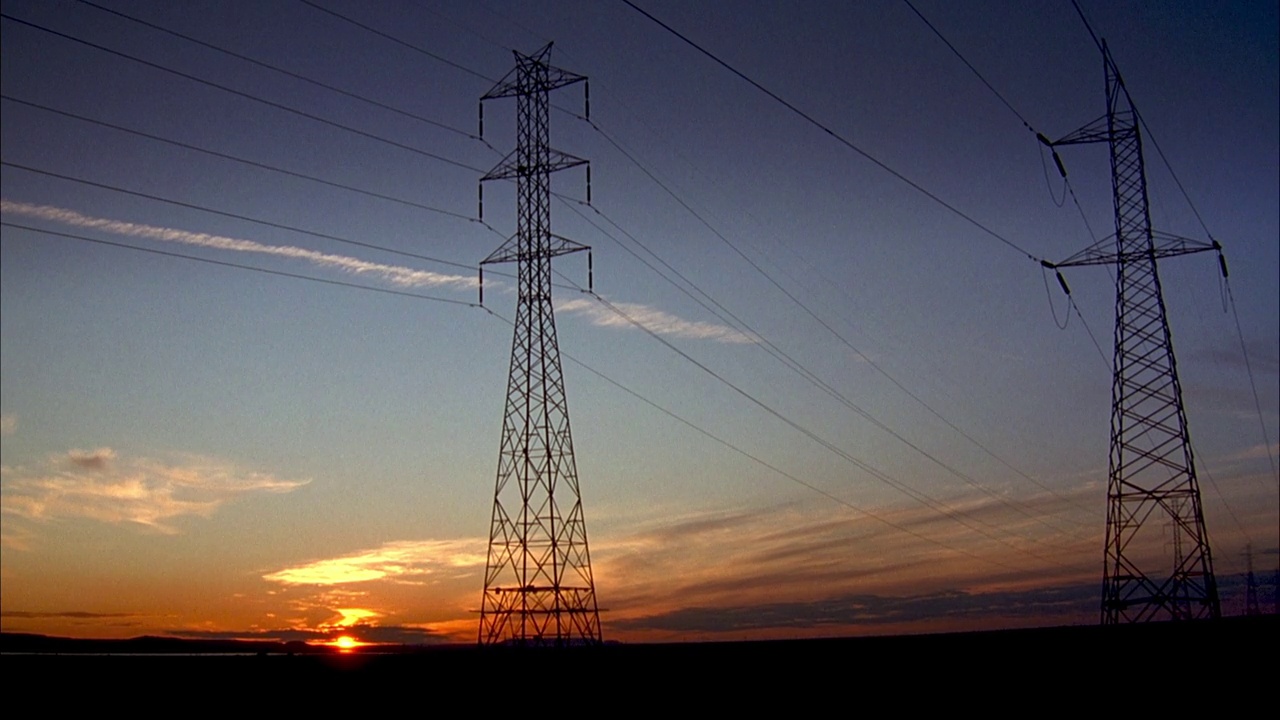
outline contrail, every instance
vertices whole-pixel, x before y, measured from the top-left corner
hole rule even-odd
[[[398,287],[438,287],[475,288],[478,283],[477,278],[437,273],[401,266],[370,262],[347,256],[324,253],[294,246],[270,245],[248,240],[88,216],[72,210],[53,206],[32,204],[0,199],[0,212],[26,216],[77,227],[94,229],[113,234],[222,250],[270,255],[302,260],[321,267],[336,268],[348,273],[376,277]]]
[[[600,327],[631,328],[633,320],[656,334],[692,339],[711,340],[722,343],[737,344],[748,344],[754,342],[749,336],[732,328],[710,322],[686,320],[650,306],[632,303],[612,303],[620,310],[626,313],[630,320],[603,306],[586,299],[574,299],[557,304],[556,309],[561,312],[575,313],[585,315],[592,324]]]

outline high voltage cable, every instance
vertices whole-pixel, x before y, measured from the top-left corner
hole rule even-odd
[[[591,120],[581,116],[577,116],[591,127],[718,238],[727,245],[789,300],[800,308],[843,344],[893,384],[953,430],[987,454],[1023,478],[1055,496],[1061,497],[1056,491],[1013,466],[937,411],[862,352],[837,330],[819,316],[816,312],[783,286],[757,263],[749,257],[728,238],[679,196],[617,141]],[[739,322],[745,324],[664,260],[659,257],[632,234],[628,233],[594,206],[588,207],[612,224],[653,256],[665,267]],[[847,400],[840,396],[841,400],[848,404]],[[648,265],[662,276],[661,272]],[[759,335],[752,330],[751,334]]]
[[[119,248],[183,259],[231,268],[251,271],[265,274],[387,294],[463,306],[480,308],[478,304],[459,300],[408,292],[304,275],[237,263],[206,258],[163,250],[138,246],[80,235],[43,229],[0,220],[2,226]]]
[[[1119,76],[1118,83],[1123,90],[1135,117],[1145,131],[1150,141],[1207,237],[1213,240],[1213,235],[1175,171],[1137,105],[1123,80],[1123,76]],[[1229,280],[1226,286],[1232,309],[1236,327],[1261,429],[1272,476],[1276,476],[1279,487],[1280,481],[1266,428],[1246,346]],[[1098,50],[1105,53],[1105,48],[1077,0],[1070,0],[1077,14]],[[1241,525],[1211,476],[1207,476],[1223,504],[1242,531]]]
[[[922,534],[904,525],[893,521],[877,513],[871,512],[784,470],[726,440],[623,384],[568,353],[562,352],[563,357],[622,391],[715,442],[784,478],[845,507],[853,510],[886,526],[912,536],[925,542],[968,557],[1012,571],[1018,570],[1006,564]],[[486,307],[486,312],[508,325],[512,325],[512,321]]]
[[[954,508],[924,492],[915,489],[860,459],[783,414],[771,406],[741,388],[660,336],[627,313],[594,292],[585,291],[607,308],[634,326],[742,397],[830,452],[843,459],[881,482],[940,514],[993,541],[998,542],[1036,559],[1064,567],[1069,567],[1055,560],[1043,557],[1024,548],[1019,548],[1003,538],[991,534],[970,523],[963,512]],[[997,528],[977,518],[972,518],[972,522],[997,530]],[[1036,538],[1025,538],[1037,543],[1043,542]]]
[[[1267,433],[1257,389],[1248,355],[1236,304],[1228,278],[1226,285],[1227,292],[1247,371],[1263,438],[1263,444],[1266,449],[1272,476],[1277,476],[1277,483],[1280,484],[1280,478],[1277,474],[1276,462],[1271,449],[1271,441]]]
[[[895,385],[951,428],[983,451],[1020,476],[1060,499],[1066,499],[1051,488],[1013,466],[939,413],[867,357],[839,333],[778,282],[733,243],[710,224],[695,210],[669,188],[614,139],[587,117],[565,110],[571,115],[585,122],[696,218],[701,222],[789,299],[800,307],[853,351],[868,362]],[[982,486],[970,477],[933,456],[889,428],[852,402],[757,333],[748,325],[713,298],[708,295],[635,238],[629,234],[627,235],[678,277],[716,306],[736,320],[738,324],[747,329],[747,333],[767,343],[763,347],[778,360],[869,421],[970,485],[995,498],[1000,499],[998,495]],[[488,79],[482,74],[464,67],[435,54],[358,22],[348,17],[316,5],[308,0],[300,0],[306,4],[333,15],[356,26],[481,78]],[[718,317],[724,318],[673,281],[675,286]],[[669,281],[662,273],[635,254],[631,254]],[[891,172],[892,170],[869,156],[867,157]],[[631,252],[625,245],[612,238],[621,247]],[[910,181],[899,175],[901,179],[913,185]],[[999,500],[1008,504],[1009,500]],[[1034,260],[1030,254],[1023,253]],[[484,38],[488,43],[493,41]],[[1036,518],[1040,523],[1045,521]],[[917,186],[923,192],[930,194]]]
[[[592,207],[595,212],[650,254],[724,313],[717,312],[628,248],[618,239],[595,223],[571,204],[569,208],[598,230],[722,321],[752,338],[756,344],[793,372],[877,428],[893,437],[917,453],[990,498],[1009,507],[1020,514],[1059,532],[1064,531],[1040,517],[1023,503],[1004,497],[979,483],[969,475],[931,454],[884,423],[818,376],[717,301],[665,262],[634,236],[596,208]],[[1040,485],[1055,496],[1064,499],[1051,489]],[[963,435],[961,431],[944,418],[940,418]]]
[[[1026,119],[964,56],[915,6],[910,0],[902,0],[908,7],[973,73],[1022,123],[1032,134],[1037,132]]]
[[[0,17],[128,60],[195,82],[338,129],[454,166],[477,173],[484,173],[483,169],[368,132],[277,102],[270,100],[156,63],[24,20],[0,12]]]
[[[565,354],[569,360],[625,392],[722,445],[789,480],[889,527],[898,530],[930,544],[1015,572],[1017,568],[922,534],[876,513],[866,510],[797,477],[721,438],[642,395],[571,355]],[[489,309],[474,303],[310,276],[132,245],[75,234],[48,230],[0,220],[0,226],[113,247],[271,275],[415,299],[446,303],[481,309],[510,325],[510,321]],[[1054,563],[1069,569],[1066,565]]]
[[[778,468],[760,458],[721,438],[642,395],[571,355],[565,354],[569,360],[625,392],[720,444],[787,479],[878,522],[928,543],[1011,571],[1017,571],[1017,568],[922,534],[883,516],[860,507]],[[439,302],[483,309],[509,325],[510,321],[489,309],[474,303],[310,276],[132,245],[75,234],[48,230],[0,220],[0,226],[107,246],[271,275],[421,300]],[[1060,563],[1053,563],[1065,568],[1072,569]],[[1035,556],[1015,547],[1015,550]],[[998,538],[988,538],[1001,542]]]
[[[1178,177],[1147,123],[1139,110],[1121,76],[1119,83],[1129,101],[1135,116],[1146,132],[1149,139],[1197,220],[1208,237],[1212,239],[1212,235],[1190,196]],[[1077,0],[1070,0],[1076,12],[1089,34],[1095,45],[1100,52],[1104,51],[1103,44],[1084,13]]]
[[[98,4],[88,0],[76,0],[82,4],[218,52],[333,92],[418,121],[480,142],[492,149],[492,145],[477,135],[449,125],[337,87],[280,67],[227,49],[162,26]]]
[[[670,26],[628,0],[621,0],[626,4],[684,42],[785,107],[792,112],[819,129],[867,160],[992,237],[1036,263],[1041,260],[1007,238],[993,230],[870,154],[827,126],[737,69]]]
[[[0,165],[119,193],[226,217],[268,227],[275,228],[337,242],[472,271],[478,271],[477,266],[406,251],[285,224],[173,199],[58,173],[12,162],[0,160]],[[515,274],[498,270],[488,270],[490,274],[512,279],[516,278]],[[555,284],[562,289],[577,289],[569,285]]]
[[[364,24],[352,18],[317,4],[309,0],[298,0],[304,4],[341,20],[376,35],[431,58],[461,71],[491,83],[497,81],[482,74],[415,45],[372,27]]]
[[[17,103],[67,117],[189,150],[232,161],[253,167],[307,180],[339,189],[432,212],[484,225],[494,232],[498,232],[477,218],[424,204],[362,189],[222,152],[175,140],[47,106],[0,93],[0,99]]]

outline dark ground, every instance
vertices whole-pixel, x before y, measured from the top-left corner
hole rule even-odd
[[[150,638],[127,641],[76,641],[10,634],[0,636],[0,677],[10,702],[28,688],[51,688],[59,703],[89,703],[133,691],[214,702],[261,702],[283,711],[294,703],[413,698],[412,705],[439,715],[444,698],[467,696],[466,714],[508,708],[551,690],[555,704],[568,711],[577,697],[656,708],[672,702],[706,708],[826,708],[825,697],[847,709],[849,702],[891,703],[893,707],[979,707],[1000,714],[1058,714],[1053,708],[1071,707],[1102,716],[1145,715],[1158,706],[1186,713],[1193,707],[1250,710],[1271,716],[1280,682],[1280,615],[1210,621],[1108,627],[1088,626],[955,634],[755,642],[610,645],[559,649],[479,648],[472,646],[403,647],[354,653],[298,652],[306,648],[279,644],[211,643]]]

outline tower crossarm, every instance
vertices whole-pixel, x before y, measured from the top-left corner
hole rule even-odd
[[[483,265],[533,260],[535,251],[538,257],[549,258],[576,252],[590,251],[591,247],[551,233],[545,246],[533,251],[526,249],[522,250],[518,234],[510,237],[479,264]]]
[[[552,46],[550,42],[530,56],[513,50],[517,65],[494,85],[480,100],[485,100],[520,96],[535,92],[547,92],[568,85],[588,80],[585,76],[574,73],[552,66],[546,62]]]
[[[519,150],[512,151],[490,171],[479,180],[483,181],[504,179],[514,179],[552,173],[569,168],[587,164],[587,160],[547,147],[546,156],[531,162],[521,158]]]
[[[1111,129],[1109,128],[1108,117],[1104,115],[1060,139],[1046,144],[1050,147],[1107,142],[1111,139]]]
[[[1222,246],[1216,241],[1207,242],[1152,230],[1151,235],[1152,241],[1149,246],[1123,252],[1116,251],[1117,244],[1115,234],[1111,235],[1060,262],[1046,264],[1051,268],[1060,268],[1080,266],[1106,265],[1168,258],[1191,254],[1220,250]]]

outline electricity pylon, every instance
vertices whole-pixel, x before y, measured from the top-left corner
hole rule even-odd
[[[600,643],[601,633],[551,298],[552,258],[590,248],[550,233],[550,174],[586,161],[549,148],[548,92],[586,78],[548,65],[550,43],[532,56],[515,52],[516,67],[481,98],[481,134],[484,100],[512,97],[517,99],[517,148],[480,180],[516,179],[517,189],[517,232],[480,264],[517,262],[518,295],[479,630],[480,644],[559,645]]]
[[[1217,249],[1224,274],[1220,245],[1152,231],[1138,112],[1104,43],[1102,47],[1106,82],[1107,114],[1054,143],[1041,136],[1048,147],[1104,142],[1109,145],[1116,233],[1060,263],[1044,263],[1051,268],[1091,265],[1116,265],[1116,298],[1107,517],[1101,616],[1103,624],[1169,619],[1219,618],[1220,605],[1183,401],[1156,260]],[[1172,558],[1162,537],[1165,522],[1174,532]]]

